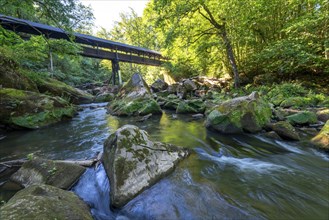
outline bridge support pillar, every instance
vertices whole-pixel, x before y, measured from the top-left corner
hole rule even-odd
[[[116,58],[115,60],[111,60],[112,62],[112,75],[113,85],[117,84],[116,83],[117,81],[118,85],[121,85],[122,83],[121,74],[120,69],[119,62]]]

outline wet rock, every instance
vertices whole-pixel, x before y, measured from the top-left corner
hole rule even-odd
[[[319,147],[319,148],[324,150],[329,151],[329,119],[325,124],[321,130],[318,135],[317,135],[312,139],[312,143]]]
[[[65,118],[69,117],[73,117],[76,111],[75,107],[62,98],[56,97],[52,97],[45,95],[37,93],[26,91],[11,89],[0,89],[0,124],[7,125],[16,128],[29,128],[34,129],[49,125],[60,121]]]
[[[112,101],[115,97],[116,96],[112,93],[102,93],[98,95],[97,95],[94,100],[94,102],[108,102]]]
[[[262,100],[259,96],[257,92],[253,92],[248,96],[240,97],[230,100],[224,102],[220,104],[211,111],[207,117],[206,122],[206,126],[214,129],[220,132],[225,133],[238,133],[244,131],[250,132],[252,133],[260,131],[270,120],[272,113],[270,106]]]
[[[89,208],[81,199],[72,192],[66,191],[52,186],[40,184],[41,185],[34,185],[20,191],[13,196],[5,205],[0,208],[0,213],[1,219],[56,219],[79,220],[77,219],[91,220],[93,219],[90,213]]]
[[[88,93],[85,92],[79,89],[75,88],[57,80],[48,78],[50,79],[44,80],[38,79],[40,80],[36,81],[38,88],[41,93],[49,93],[53,95],[54,96],[62,97],[66,99],[68,101],[74,104],[92,103],[94,97]]]
[[[282,140],[280,136],[274,131],[271,131],[264,134],[265,137],[277,140]]]
[[[109,112],[114,115],[123,116],[141,115],[154,114],[161,114],[162,111],[158,103],[154,100],[152,95],[148,86],[140,74],[135,73],[129,81],[123,86],[119,92],[118,96],[111,102],[108,108]]]
[[[317,122],[317,117],[315,113],[308,111],[304,111],[288,116],[287,118],[288,122],[289,122],[294,125],[298,125],[313,124]]]
[[[164,81],[161,79],[157,79],[151,86],[151,88],[153,92],[157,92],[165,90],[168,88],[168,84]]]
[[[295,128],[288,122],[284,121],[280,121],[272,125],[273,132],[274,130],[281,138],[289,140],[300,140],[300,137]]]
[[[170,144],[149,141],[147,133],[135,126],[131,125],[126,125],[120,128],[107,139],[104,145],[104,157],[103,161],[106,172],[110,180],[111,190],[110,195],[112,207],[121,207],[144,190],[154,184],[163,177],[172,172],[179,161],[188,156],[188,150],[174,146]]]
[[[195,119],[200,119],[204,117],[204,114],[199,114],[201,113],[192,115],[192,118]]]
[[[317,112],[316,114],[319,121],[325,122],[329,120],[329,109],[325,109],[321,110],[317,111]]]
[[[38,158],[33,159],[28,161],[24,163],[22,167],[15,173],[10,177],[10,180],[21,185],[25,187],[36,184],[45,184],[54,186],[63,189],[70,189],[71,185],[72,187],[83,173],[84,173],[85,169],[84,167],[78,165],[55,161],[42,159]]]

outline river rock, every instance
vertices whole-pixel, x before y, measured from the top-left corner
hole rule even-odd
[[[294,125],[300,125],[313,124],[317,122],[317,117],[315,113],[313,112],[307,111],[303,111],[289,116],[287,118],[288,122],[289,122]]]
[[[68,101],[74,104],[90,103],[92,102],[94,97],[90,94],[79,89],[73,87],[57,80],[48,78],[50,79],[45,80],[39,79],[36,81],[38,89],[42,93],[52,94],[54,96],[58,96],[64,98]]]
[[[317,111],[317,112],[316,114],[319,121],[325,122],[329,120],[329,109],[324,109]]]
[[[321,130],[318,135],[315,136],[312,140],[313,143],[320,148],[325,150],[328,151],[329,151],[329,119],[325,124]]]
[[[0,123],[11,127],[20,128],[29,128],[34,129],[49,125],[60,121],[64,118],[73,117],[76,111],[75,107],[62,98],[56,97],[52,97],[38,93],[20,90],[12,89],[0,89]]]
[[[70,189],[84,172],[85,168],[81,166],[73,164],[37,158],[34,158],[24,163],[22,167],[15,173],[10,177],[10,180],[21,185],[25,187],[36,184],[45,184],[54,186],[63,189]]]
[[[158,103],[154,100],[152,95],[148,86],[140,74],[135,73],[129,81],[123,86],[119,92],[118,96],[111,102],[108,108],[109,112],[114,115],[123,116],[141,115],[154,114],[161,114],[162,111]]]
[[[260,98],[257,92],[253,92],[248,96],[240,97],[229,100],[224,102],[220,104],[211,111],[207,117],[206,122],[206,126],[214,129],[220,132],[225,133],[239,133],[243,131],[251,132],[252,133],[260,131],[270,120],[272,113],[271,109],[268,103],[267,103]]]
[[[159,92],[167,89],[168,88],[168,84],[164,81],[161,79],[157,79],[151,86],[152,91],[155,92]]]
[[[163,177],[172,172],[179,161],[188,156],[188,151],[170,144],[157,142],[153,142],[148,138],[148,134],[144,131],[133,125],[126,125],[120,128],[107,139],[104,145],[104,157],[103,161],[106,172],[110,180],[111,190],[110,194],[111,204],[114,207],[121,207],[133,198],[146,189],[154,184]]]
[[[108,102],[112,101],[115,97],[116,96],[112,93],[102,93],[100,94],[99,94],[95,97],[94,102],[100,103],[101,102]]]
[[[299,135],[295,128],[288,122],[284,121],[280,121],[280,122],[275,123],[271,125],[271,127],[281,138],[289,140],[300,140],[300,136]]]
[[[41,185],[34,185],[20,191],[13,196],[5,205],[0,208],[0,215],[1,219],[55,219],[78,220],[82,219],[85,220],[91,220],[93,219],[90,213],[89,208],[81,199],[72,192],[66,191],[52,186],[40,184]]]

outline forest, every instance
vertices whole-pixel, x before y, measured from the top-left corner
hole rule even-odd
[[[0,216],[4,219],[281,219],[328,219],[329,190],[329,0],[148,0],[142,16],[132,8],[127,12],[122,13],[111,29],[96,26],[96,12],[81,0],[0,0]],[[39,34],[22,33],[16,18],[53,26],[68,39],[56,38],[28,22],[24,22],[25,28],[34,28]],[[75,43],[79,37],[77,33],[89,35],[83,39],[103,43],[100,49],[92,43]],[[125,45],[126,51],[104,46],[106,42],[113,45]],[[106,59],[94,59],[102,54],[112,54]],[[87,57],[86,48],[98,54]],[[122,54],[131,59],[118,59]]]
[[[35,1],[31,0],[17,1],[2,0],[0,12],[2,14],[52,25],[68,31],[91,34],[107,39],[160,51],[170,60],[162,68],[177,80],[194,76],[222,77],[228,75],[235,79],[237,85],[273,83],[278,83],[284,80],[293,80],[311,84],[310,80],[319,79],[315,84],[319,83],[323,86],[327,85],[326,77],[329,73],[328,18],[328,0],[315,0],[267,1],[261,0],[231,1],[169,1],[161,0],[149,2],[141,18],[132,9],[130,13],[121,14],[121,19],[112,30],[100,29],[97,33],[93,33],[93,11],[76,0],[57,1],[53,0],[43,0]],[[77,85],[92,81],[99,81],[104,80],[110,75],[111,65],[109,61],[83,58],[77,54],[79,47],[73,43],[59,40],[48,40],[40,36],[31,36],[30,41],[25,41],[19,36],[11,32],[1,29],[1,55],[12,57],[23,69],[37,76],[51,76],[73,85]],[[138,65],[122,64],[121,68],[125,82],[135,72],[141,72],[149,83],[155,80],[161,69]],[[54,54],[54,69],[50,74],[49,67],[49,50]]]

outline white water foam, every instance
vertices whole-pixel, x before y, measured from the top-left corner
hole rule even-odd
[[[279,145],[285,149],[295,153],[302,154],[306,153],[305,152],[296,147],[285,142],[276,140],[275,142]]]
[[[285,172],[289,170],[288,168],[283,166],[251,158],[238,158],[227,156],[219,156],[221,157],[211,155],[204,151],[200,149],[197,150],[197,151],[199,155],[205,158],[220,164],[227,164],[235,166],[241,170],[244,171],[249,171],[263,173],[267,173],[272,171],[285,170]]]

